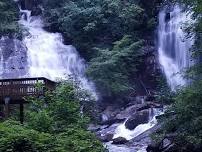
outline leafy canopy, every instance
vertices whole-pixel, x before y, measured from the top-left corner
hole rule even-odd
[[[104,152],[103,144],[96,139],[95,135],[87,131],[86,126],[89,119],[85,114],[81,114],[80,107],[80,98],[78,95],[79,90],[75,86],[72,82],[66,81],[59,84],[54,92],[47,92],[44,98],[29,98],[28,100],[30,103],[29,109],[27,110],[25,115],[26,117],[24,125],[20,125],[20,124],[14,121],[7,121],[0,123],[0,151],[11,152],[76,152]]]
[[[19,11],[17,7],[17,6],[13,0],[1,0],[0,3],[0,36],[4,35],[5,36],[12,36],[18,34],[20,30],[18,25],[19,15]]]
[[[96,58],[94,58],[90,61],[90,65],[88,69],[88,74],[95,82],[98,87],[99,90],[103,96],[114,96],[119,97],[124,96],[124,94],[130,90],[132,86],[130,83],[130,77],[135,76],[136,72],[138,71],[138,67],[139,65],[142,61],[142,56],[143,54],[141,50],[142,42],[143,41],[140,41],[134,42],[131,37],[132,36],[125,36],[119,41],[115,42],[113,47],[111,50],[107,49],[103,50],[97,48],[97,52],[98,54]]]

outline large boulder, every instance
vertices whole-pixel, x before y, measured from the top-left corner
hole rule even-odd
[[[19,40],[15,39],[12,39],[4,38],[0,40],[0,53],[1,57],[0,62],[0,77],[3,78],[16,78],[25,76],[28,72],[28,70],[27,65],[28,67],[27,60],[27,50],[26,46]]]
[[[95,132],[100,130],[101,128],[101,126],[93,124],[89,124],[88,129],[90,131]]]
[[[159,146],[160,145],[153,144],[152,144],[148,145],[148,147],[146,149],[147,152],[162,152]]]
[[[97,138],[102,142],[107,142],[112,141],[114,135],[112,134],[104,134],[106,135],[102,135],[98,136],[97,134]]]
[[[120,114],[120,112],[119,108],[112,106],[107,106],[105,110],[102,112],[101,117],[101,124],[104,125],[111,125],[115,123],[119,123],[121,122],[125,120],[123,119],[118,119],[115,117],[119,112]]]
[[[31,16],[37,16],[42,14],[42,9],[39,7],[34,7],[31,12]]]
[[[165,140],[161,143],[159,143],[153,144],[155,143],[148,145],[147,149],[146,147],[147,152],[177,152],[181,151],[179,147],[175,144],[170,142],[168,139],[163,139]],[[184,152],[190,152],[189,150],[186,151],[186,149]]]
[[[126,121],[125,125],[127,129],[132,130],[136,128],[139,124],[143,124],[148,122],[149,120],[149,110],[144,110],[142,111],[141,111],[133,115]]]
[[[149,105],[145,103],[146,104],[142,103],[144,104],[138,104],[132,105],[126,108],[122,111],[116,115],[116,119],[120,119],[121,120],[129,118],[130,116],[135,114],[139,111],[145,110],[150,108],[150,105]]]
[[[113,141],[112,144],[117,144],[115,145],[124,144],[128,142],[128,140],[123,137],[118,137],[112,140]]]
[[[159,142],[154,142],[148,145],[147,150],[146,148],[147,152],[177,152],[182,150],[180,150],[181,148],[180,146],[175,144],[173,141],[175,140],[176,136],[176,134],[174,133],[172,134],[168,134]],[[187,152],[191,151],[186,148],[184,149],[186,149],[185,152],[187,151]]]

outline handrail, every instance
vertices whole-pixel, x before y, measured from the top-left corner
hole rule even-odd
[[[55,82],[51,80],[44,77],[33,77],[31,78],[22,78],[8,79],[0,79],[0,83],[2,81],[17,81],[30,80],[45,80],[55,83]]]
[[[43,77],[38,77],[36,78],[25,78],[7,79],[1,79],[0,82],[0,99],[2,100],[6,97],[8,97],[12,99],[13,100],[19,100],[24,98],[22,97],[31,96],[37,96],[44,95],[46,89],[47,90],[54,90],[55,88],[56,83],[55,82],[50,80]],[[40,88],[37,88],[36,85],[38,83],[42,83],[44,87]]]

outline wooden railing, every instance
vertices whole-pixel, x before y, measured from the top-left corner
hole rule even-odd
[[[25,97],[30,96],[37,96],[44,95],[44,92],[47,90],[54,90],[55,86],[55,82],[52,81],[42,77],[38,77],[40,78],[28,78],[10,79],[6,79],[0,80],[0,97],[1,103],[4,102],[5,98],[7,98],[7,97],[14,101],[17,100],[21,100]],[[41,87],[36,87],[39,86]]]

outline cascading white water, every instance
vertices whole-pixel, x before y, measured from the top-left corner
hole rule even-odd
[[[167,81],[173,91],[174,90],[179,86],[182,86],[186,84],[186,80],[184,79],[180,73],[185,68],[189,67],[191,63],[190,60],[190,51],[189,51],[193,43],[193,38],[187,38],[185,33],[183,29],[183,25],[188,21],[191,21],[191,14],[186,12],[183,12],[179,5],[177,5],[173,7],[172,11],[167,12],[167,8],[164,8],[159,14],[159,18],[158,39],[158,44],[159,60],[167,79]]]
[[[163,114],[163,109],[151,108],[150,107],[149,117],[148,123],[138,125],[134,130],[130,130],[126,128],[125,124],[127,120],[123,123],[121,124],[117,124],[117,126],[114,132],[113,140],[114,139],[120,137],[122,137],[128,140],[134,139],[135,138],[144,133],[155,126],[157,123],[156,115],[157,116]],[[135,152],[133,151],[140,152],[146,152],[146,149],[148,145],[147,141],[139,141],[141,142],[137,142],[135,146],[129,147],[125,145],[113,145],[112,142],[105,143],[106,146],[109,151],[110,152],[123,152],[121,151],[128,152]]]
[[[84,60],[80,58],[76,50],[73,46],[69,45],[64,45],[62,36],[58,33],[49,33],[43,29],[43,24],[42,19],[38,16],[31,16],[31,12],[27,10],[21,10],[22,17],[19,23],[25,27],[28,31],[27,36],[24,37],[23,41],[26,46],[28,50],[27,55],[28,53],[28,61],[29,71],[28,76],[33,77],[44,77],[48,78],[52,80],[61,79],[65,79],[70,75],[80,81],[82,87],[92,93],[95,98],[97,98],[94,87],[93,83],[87,80],[84,75],[86,66]]]
[[[116,130],[115,129],[115,134],[113,138],[122,137],[127,138],[125,139],[130,140],[134,138],[148,130],[153,127],[157,124],[156,116],[162,114],[162,111],[158,109],[153,109],[151,108],[149,112],[149,119],[148,123],[138,125],[134,130],[130,130],[126,128],[125,124],[127,120],[122,124],[118,126]]]

